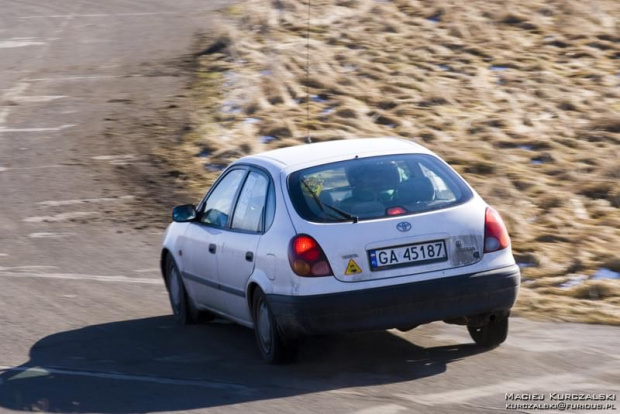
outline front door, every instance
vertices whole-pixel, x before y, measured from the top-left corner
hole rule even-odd
[[[208,309],[218,312],[227,313],[218,281],[218,262],[222,253],[223,239],[224,230],[228,225],[236,197],[247,172],[244,167],[227,172],[212,188],[203,202],[199,207],[199,216],[197,221],[190,223],[183,238],[182,248],[183,266],[182,272],[186,288],[194,304],[200,309]]]

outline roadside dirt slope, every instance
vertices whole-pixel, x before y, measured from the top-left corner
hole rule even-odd
[[[519,313],[541,318],[620,324],[620,209],[620,3],[612,0],[556,1],[525,0],[504,2],[476,0],[466,2],[411,0],[313,0],[310,9],[310,37],[308,50],[308,3],[300,0],[262,1],[250,0],[226,9],[221,27],[212,32],[199,59],[194,92],[198,104],[193,132],[186,135],[180,151],[173,155],[185,173],[201,179],[194,181],[196,194],[229,162],[242,155],[305,142],[308,129],[314,142],[354,137],[399,136],[423,143],[455,166],[504,217],[512,235],[515,255],[523,270],[524,287],[518,307]],[[307,50],[311,72],[306,82]]]

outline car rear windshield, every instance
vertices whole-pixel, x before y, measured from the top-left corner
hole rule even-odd
[[[464,203],[472,197],[472,193],[460,177],[434,156],[422,154],[404,154],[354,159],[321,165],[294,172],[289,177],[288,185],[291,198],[297,213],[306,220],[320,223],[375,219],[391,216],[412,214],[445,208]]]

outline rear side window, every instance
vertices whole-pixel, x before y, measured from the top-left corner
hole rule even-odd
[[[268,231],[272,224],[275,218],[275,214],[276,202],[274,185],[272,183],[269,187],[266,207],[265,220],[265,224],[264,231]]]
[[[435,157],[424,154],[405,154],[355,159],[322,165],[295,172],[289,176],[288,188],[295,209],[302,218],[315,222],[331,222],[350,221],[353,216],[359,220],[380,218],[395,215],[405,215],[445,208],[463,203],[471,198],[472,194],[462,179]]]
[[[267,194],[269,183],[269,179],[263,174],[252,171],[248,176],[238,199],[232,223],[232,228],[234,229],[255,232],[261,232],[263,228],[263,220],[265,213]]]

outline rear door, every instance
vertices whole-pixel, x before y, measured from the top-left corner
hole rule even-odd
[[[264,231],[267,206],[267,196],[272,185],[266,172],[256,169],[251,169],[239,194],[233,214],[230,226],[222,235],[222,246],[221,253],[218,257],[218,280],[227,311],[231,316],[247,321],[251,320],[245,293],[246,284],[254,269],[258,244]]]

